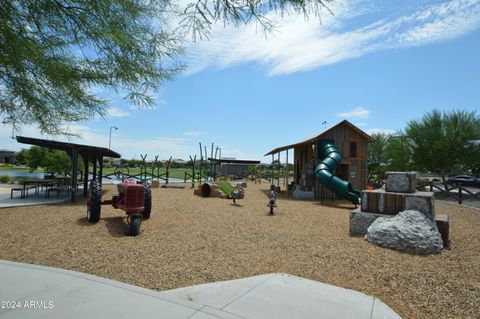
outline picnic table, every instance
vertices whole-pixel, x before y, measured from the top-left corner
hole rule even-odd
[[[28,196],[28,194],[29,190],[33,189],[35,190],[35,194],[38,194],[38,185],[36,180],[26,180],[20,182],[18,187],[15,187],[11,188],[11,198],[13,198],[13,193],[16,192],[20,192],[20,198],[24,198]]]
[[[51,192],[57,192],[57,198],[63,189],[68,190],[71,179],[68,177],[55,177],[57,178],[42,179],[38,179],[24,180],[20,182],[18,187],[11,188],[11,200],[13,197],[13,192],[20,192],[20,198],[26,198],[28,195],[30,190],[34,190],[34,195],[39,195],[41,191],[45,190],[46,197],[49,197]]]

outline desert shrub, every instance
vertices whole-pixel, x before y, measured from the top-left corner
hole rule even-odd
[[[0,183],[10,183],[12,182],[12,178],[8,175],[1,175],[0,178]]]

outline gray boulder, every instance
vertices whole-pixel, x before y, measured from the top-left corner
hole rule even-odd
[[[443,243],[441,235],[438,230],[435,223],[420,212],[412,210],[405,210],[392,217],[379,217],[371,224],[367,231],[365,238],[370,242],[376,245],[412,254],[421,255],[437,254],[441,252],[443,248]]]
[[[297,187],[293,190],[292,195],[292,197],[295,199],[313,199],[315,198],[315,194],[313,190],[311,191],[302,191]]]

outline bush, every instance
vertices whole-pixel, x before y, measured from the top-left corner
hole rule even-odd
[[[428,179],[422,178],[418,180],[417,181],[417,188],[424,190],[426,186],[430,185],[430,180]]]
[[[12,178],[8,175],[1,175],[0,178],[0,183],[10,183],[12,182]]]

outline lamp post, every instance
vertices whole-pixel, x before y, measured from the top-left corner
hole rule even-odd
[[[12,125],[12,134],[11,138],[14,139],[15,139],[15,119],[11,117],[9,117],[5,118],[2,122],[2,124],[7,124],[11,123]]]
[[[112,126],[110,127],[109,140],[109,149],[111,149],[111,141],[112,129],[118,130],[118,127],[114,126]]]

